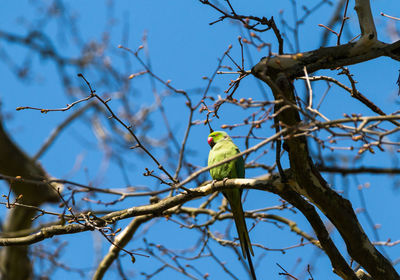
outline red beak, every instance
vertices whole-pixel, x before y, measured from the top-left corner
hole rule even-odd
[[[210,146],[212,147],[214,145],[214,141],[212,137],[208,137],[207,141]]]

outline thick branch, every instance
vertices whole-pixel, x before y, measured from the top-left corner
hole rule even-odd
[[[286,170],[285,175],[288,180],[288,184],[283,184],[279,175],[268,175],[255,179],[231,179],[224,181],[213,182],[190,190],[190,191],[171,197],[166,198],[154,204],[135,207],[111,213],[100,218],[96,218],[93,223],[103,222],[104,225],[113,223],[119,220],[138,216],[138,221],[144,221],[154,216],[162,215],[176,206],[179,206],[188,201],[200,197],[208,195],[215,192],[233,188],[247,188],[268,191],[279,195],[295,206],[304,214],[311,224],[319,239],[322,248],[330,258],[336,273],[346,279],[355,279],[351,269],[340,254],[331,239],[322,221],[313,207],[291,189],[297,189],[300,187],[292,180],[291,172]],[[59,225],[41,229],[40,232],[22,237],[0,239],[0,245],[5,246],[26,244],[31,244],[56,235],[67,234],[91,230],[93,230],[92,225],[74,224],[73,225],[59,226]],[[112,261],[117,253],[117,249],[111,248],[110,255],[103,260],[99,273],[104,273],[108,266]],[[125,245],[131,235],[137,228],[132,226],[132,230],[127,230],[127,233],[124,232],[119,245]]]
[[[190,190],[190,192],[185,192],[172,197],[168,197],[152,204],[134,207],[110,213],[102,217],[92,218],[92,222],[95,224],[111,224],[117,221],[134,217],[148,215],[160,216],[166,211],[176,206],[181,205],[188,201],[201,197],[206,196],[212,193],[233,187],[250,188],[273,192],[281,186],[279,175],[272,175],[261,179],[230,179],[226,181],[221,181],[204,185]],[[0,246],[27,245],[32,244],[57,235],[70,234],[84,231],[93,230],[93,226],[82,224],[70,224],[64,226],[60,225],[50,226],[42,229],[36,233],[25,236],[10,238],[0,238]]]
[[[296,191],[308,198],[314,204],[328,217],[338,230],[346,244],[349,255],[369,272],[373,279],[400,279],[400,277],[391,264],[371,243],[358,221],[350,202],[342,197],[329,187],[314,164],[310,156],[306,137],[292,137],[285,140],[288,150],[291,170],[299,187]],[[252,69],[252,73],[271,87],[275,100],[283,99],[295,104],[295,98],[292,79],[302,75],[305,66],[309,73],[322,69],[329,69],[361,62],[385,55],[399,60],[400,48],[400,41],[387,45],[378,41],[369,6],[369,1],[361,0],[356,2],[363,37],[358,42],[334,47],[320,49],[302,54],[264,58]],[[285,127],[296,127],[302,122],[298,110],[294,106],[281,112],[278,118]]]
[[[3,128],[0,117],[0,173],[14,177],[19,176],[30,179],[42,180],[49,177],[39,163],[33,160],[28,156],[18,147],[13,142]],[[4,279],[28,279],[31,272],[31,265],[27,255],[27,247],[21,246],[19,247],[5,248],[1,251],[0,260],[0,268],[2,276],[9,277]],[[57,192],[49,185],[32,184],[19,181],[8,180],[8,183],[15,197],[19,197],[18,202],[31,205],[39,205],[45,202],[57,202],[59,199]],[[28,208],[17,207],[11,209],[2,227],[2,232],[13,232],[30,228],[32,223],[32,219],[36,213],[36,210]]]
[[[361,32],[361,38],[365,37],[369,38],[369,40],[373,38],[377,40],[377,34],[372,14],[369,0],[356,0],[355,3],[355,9],[357,13]]]
[[[358,280],[358,278],[334,244],[330,237],[328,232],[314,207],[310,204],[297,193],[295,191],[291,190],[291,186],[287,185],[287,189],[280,193],[281,197],[287,201],[300,210],[310,223],[314,230],[324,250],[328,256],[330,260],[335,273],[344,279]]]
[[[365,45],[354,43],[350,43],[343,45],[331,47],[324,47],[311,51],[302,53],[287,55],[280,55],[272,57],[263,57],[258,64],[253,67],[252,72],[257,77],[261,76],[264,71],[271,71],[267,69],[272,69],[276,71],[284,71],[289,78],[293,79],[304,75],[304,66],[306,66],[309,74],[322,69],[334,69],[339,67],[351,65],[371,60],[383,56],[388,56],[395,60],[400,61],[400,41],[397,41],[391,44],[386,44],[379,41],[375,41],[369,45]]]
[[[352,258],[362,265],[371,275],[375,279],[400,279],[398,274],[388,260],[383,256],[379,252],[371,243],[358,221],[350,202],[343,198],[330,188],[315,166],[309,154],[306,138],[302,137],[290,137],[285,141],[288,146],[290,165],[295,181],[298,183],[299,187],[296,191],[308,198],[312,202],[327,216],[339,231],[347,246],[347,249]],[[268,83],[272,90],[276,100],[283,98],[289,102],[295,104],[294,89],[291,81],[287,77],[286,72],[280,72],[275,69],[266,68],[265,71],[257,72],[253,72],[257,77]],[[302,122],[299,113],[295,107],[291,107],[281,112],[278,119],[283,123],[285,127],[293,127],[297,126]]]

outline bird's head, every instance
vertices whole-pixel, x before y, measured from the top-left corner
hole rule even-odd
[[[222,140],[229,139],[230,139],[229,135],[226,132],[222,131],[215,131],[211,133],[210,133],[208,137],[208,144],[212,147],[217,143]]]

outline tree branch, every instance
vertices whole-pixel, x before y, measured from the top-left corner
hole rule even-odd
[[[114,261],[118,258],[121,248],[125,247],[129,241],[130,241],[137,230],[142,224],[148,221],[154,217],[151,215],[147,215],[138,217],[132,220],[130,224],[114,239],[114,244],[118,245],[116,246],[112,244],[109,249],[109,251],[105,257],[102,260],[98,266],[92,278],[94,280],[103,279],[104,275]]]
[[[9,137],[2,125],[0,117],[0,173],[15,177],[22,177],[39,180],[50,178],[43,168],[41,167],[39,163],[33,160],[18,147],[14,143]],[[41,185],[28,183],[17,180],[7,180],[10,188],[16,197],[19,197],[18,202],[24,204],[36,206],[46,202],[59,202],[59,197],[54,188],[61,188],[60,184],[53,184]],[[27,255],[29,253],[26,246],[5,248],[1,251],[0,258],[0,269],[2,276],[6,275],[12,279],[27,279],[31,273],[31,265]],[[20,231],[30,228],[32,224],[32,219],[36,213],[36,209],[20,207],[13,207],[10,211],[3,225],[2,230],[4,233]],[[9,194],[7,199],[10,199]]]
[[[307,142],[305,136],[286,138],[286,143],[288,147],[290,164],[294,179],[298,184],[300,188],[294,189],[309,199],[328,217],[338,230],[345,242],[349,253],[351,257],[362,265],[371,275],[374,279],[400,279],[390,262],[373,246],[360,225],[352,207],[350,202],[342,197],[330,188],[315,166],[309,154]],[[272,68],[265,68],[264,71],[254,72],[256,76],[267,83],[271,88],[276,100],[283,98],[295,104],[294,89],[291,82],[287,77],[286,72],[282,72]],[[282,111],[279,115],[279,119],[286,128],[299,126],[301,119],[298,111],[294,106]]]

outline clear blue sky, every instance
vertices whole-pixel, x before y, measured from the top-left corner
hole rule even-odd
[[[159,1],[118,1],[112,6],[107,5],[108,1],[70,1],[65,3],[68,10],[75,18],[74,22],[82,40],[86,42],[102,42],[104,29],[109,30],[109,44],[104,51],[114,68],[125,68],[125,62],[119,54],[123,51],[116,47],[121,44],[134,50],[141,44],[144,32],[148,34],[148,45],[153,71],[165,80],[171,80],[174,87],[188,91],[194,100],[199,100],[195,90],[206,85],[202,77],[211,75],[224,51],[232,44],[231,56],[240,62],[240,48],[237,42],[238,36],[245,34],[237,24],[228,20],[209,26],[219,17],[218,13],[196,1],[179,0]],[[0,62],[0,95],[2,113],[7,115],[6,127],[16,142],[30,155],[34,155],[55,126],[65,119],[73,111],[42,114],[37,111],[14,111],[17,106],[29,106],[59,109],[77,98],[65,94],[54,62],[40,58],[21,46],[5,43],[3,39],[0,43],[0,51],[5,51],[19,65],[30,60],[32,67],[27,80],[22,81],[15,76],[7,62]],[[119,188],[127,185],[117,164],[114,160],[104,166],[105,150],[88,125],[78,121],[72,123],[40,160],[45,169],[53,176],[87,184],[94,182],[99,187]],[[373,223],[383,225],[378,231],[380,240],[376,240],[364,215],[359,213],[362,224],[373,241],[400,240],[398,201],[398,189],[393,187],[393,178],[382,176],[335,177],[325,174],[336,190],[345,190],[355,209],[362,207],[357,185],[369,183],[370,187],[363,191]],[[35,4],[18,1],[4,1],[0,14],[0,30],[26,36],[26,26],[36,26],[52,39],[58,52],[67,57],[78,57],[81,51],[69,41],[76,34],[64,26],[61,18],[46,22],[46,14],[41,10],[46,4]],[[329,279],[336,279],[330,268],[329,259],[322,257],[313,262],[322,253],[309,245],[281,252],[256,249],[255,262],[260,279],[283,279],[276,263],[305,280],[304,267],[310,262],[315,265],[313,273],[315,279],[328,279],[325,273],[329,273]],[[358,89],[389,114],[398,108],[397,87],[398,64],[385,57],[349,67],[358,83]],[[88,279],[109,246],[98,233],[92,232],[57,237],[70,243],[63,251],[63,260],[68,266],[84,269]],[[146,234],[128,244],[127,249],[143,248],[143,236],[150,242],[164,245],[171,249],[181,249],[193,247],[198,235],[171,222],[159,221]],[[293,34],[282,28],[281,17],[293,25],[293,11],[290,1],[254,1],[231,1],[238,13],[275,18],[278,26],[293,41]],[[289,247],[299,243],[299,238],[286,227],[280,228],[271,223],[259,223],[250,234],[252,241],[272,249]],[[333,10],[332,6],[325,4],[309,17],[299,30],[299,51],[318,49],[323,29],[318,24],[327,24]],[[337,118],[346,113],[373,114],[342,90],[333,87],[320,109],[328,118]],[[380,11],[400,17],[400,7],[397,0],[371,1],[380,40],[387,42],[394,40],[387,33],[387,27],[400,25],[380,16]],[[199,125],[194,127],[189,139],[190,159],[194,165],[205,166],[209,148],[206,142],[208,131],[207,126]],[[183,110],[184,100],[178,96],[171,96],[165,101],[166,112],[179,143],[183,137],[188,111]],[[133,98],[130,106],[136,111],[155,102],[148,77],[144,76],[131,80]],[[130,157],[129,178],[133,185],[157,186],[155,181],[141,176],[145,167],[156,168],[149,160],[138,162],[142,157],[127,149],[123,153],[125,159]],[[279,205],[279,198],[271,194],[251,191],[244,206],[247,210]],[[230,249],[212,243],[215,252],[240,279],[245,279],[243,268]],[[124,267],[139,279],[145,279],[138,274],[142,269],[151,272],[160,266],[150,258],[138,257],[135,264],[130,263],[128,256],[121,258]],[[378,152],[374,156],[367,155],[355,164],[369,166],[394,166],[398,165],[396,154]],[[213,121],[214,127],[241,122],[248,113],[226,105],[220,112],[221,119]],[[264,98],[254,77],[247,77],[235,94],[236,98]],[[210,274],[210,279],[227,279],[225,274],[209,259],[205,258],[192,263],[200,272]],[[99,94],[114,93],[120,89],[118,83],[102,86],[100,77],[96,76],[92,68],[84,73]],[[349,17],[343,42],[359,32],[357,18],[350,0]],[[214,84],[214,96],[221,95],[235,76],[219,75]],[[309,225],[298,213],[271,211],[271,213],[295,220],[303,230],[312,233]],[[159,114],[154,114],[152,120],[155,128],[148,135],[155,138],[165,135],[166,131]],[[130,199],[108,209],[119,209],[147,203],[146,199]],[[277,43],[271,31],[261,34],[264,41],[272,44],[272,51],[277,53]],[[153,279],[186,279],[175,272],[167,270]],[[77,279],[78,274],[59,270],[53,279]],[[260,51],[250,48],[253,63],[267,55],[266,49]],[[400,249],[395,246],[384,250],[393,261],[400,256]],[[132,63],[127,74],[141,71],[142,67],[130,56],[125,56]],[[324,82],[313,87],[317,102],[326,88]],[[68,73],[74,84],[79,84],[78,69],[70,67]],[[333,236],[344,256],[348,257],[338,234],[334,231]],[[265,163],[273,165],[275,154],[271,152],[262,157]],[[37,244],[53,251],[55,247],[51,240]],[[318,74],[330,75],[344,81],[335,71],[322,71]],[[222,222],[211,229],[223,231],[228,223]],[[234,129],[231,134],[235,136],[246,134],[244,129]],[[298,95],[303,97],[304,85],[297,82]],[[119,279],[114,270],[107,274],[106,279]],[[261,170],[250,170],[248,177],[261,175]],[[111,101],[110,105],[118,113],[120,103]],[[302,5],[312,7],[316,1],[301,1]],[[197,112],[194,120],[204,120],[205,115]],[[250,57],[246,56],[246,69],[252,68]],[[162,160],[166,157],[159,148],[155,152]],[[124,39],[123,28],[128,28],[128,40]],[[297,10],[300,17],[305,13],[299,4]],[[156,89],[161,93],[166,89],[158,83]],[[326,152],[332,156],[353,154]],[[244,142],[237,139],[238,146],[244,149]],[[94,199],[110,200],[110,197],[99,196]],[[9,189],[1,183],[2,194]],[[293,52],[287,43],[284,52]],[[267,136],[271,131],[267,129],[260,136]],[[107,21],[109,14],[115,20],[111,23]],[[122,227],[129,221],[123,221],[117,226]],[[266,270],[271,277],[262,277]],[[58,209],[47,204],[46,209]],[[266,89],[267,95],[272,99],[270,91]],[[332,37],[328,44],[335,43]],[[225,64],[234,67],[228,60]],[[199,205],[195,201],[188,205]],[[7,212],[1,209],[3,215]]]

